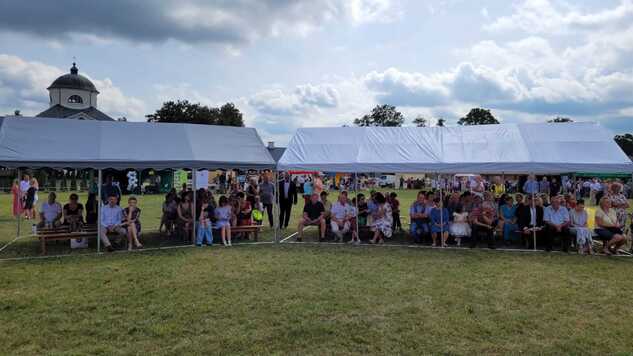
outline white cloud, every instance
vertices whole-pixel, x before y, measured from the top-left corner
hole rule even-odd
[[[59,76],[67,72],[57,67],[35,61],[28,61],[14,55],[0,54],[0,115],[13,113],[16,109],[21,111],[25,115],[35,115],[49,107],[49,100],[46,88]],[[125,95],[109,78],[101,79],[91,79],[100,92],[98,100],[100,110],[115,118],[124,116],[132,120],[142,120],[146,112],[144,104],[140,99]]]

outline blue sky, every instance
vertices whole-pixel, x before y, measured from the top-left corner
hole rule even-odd
[[[454,0],[423,1],[387,0],[231,0],[162,0],[139,2],[116,0],[100,2],[62,0],[53,2],[24,2],[0,1],[0,115],[18,109],[27,114],[35,114],[47,108],[47,87],[55,77],[67,71],[76,56],[81,73],[91,77],[100,91],[100,109],[113,116],[125,116],[130,120],[142,120],[165,100],[184,99],[211,105],[232,101],[244,112],[247,125],[257,127],[263,138],[285,144],[296,128],[307,126],[339,126],[353,121],[377,104],[396,104],[411,122],[417,115],[429,118],[432,125],[439,116],[448,120],[449,126],[474,106],[487,107],[503,122],[542,122],[556,116],[568,116],[580,121],[600,121],[618,133],[633,130],[633,0],[571,1],[552,0],[480,1]]]

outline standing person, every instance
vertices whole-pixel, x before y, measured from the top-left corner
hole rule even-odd
[[[31,214],[33,217],[38,215],[37,212],[37,203],[39,199],[38,194],[39,188],[39,184],[38,180],[34,177],[32,177],[31,180],[31,184],[34,189],[34,194],[32,212]]]
[[[121,197],[121,191],[118,185],[113,183],[113,178],[111,175],[107,175],[105,184],[102,185],[101,199],[104,205],[109,202],[109,197],[113,196],[116,197],[116,204],[119,205]]]
[[[113,192],[112,195],[107,198],[108,204],[103,206],[102,208],[100,226],[101,224],[100,234],[99,238],[100,238],[105,247],[108,252],[114,251],[111,243],[108,237],[108,233],[116,233],[119,239],[127,235],[127,229],[122,226],[123,216],[123,211],[117,203],[117,196]]]
[[[402,231],[402,226],[400,216],[400,203],[395,192],[391,192],[393,193],[390,193],[388,201],[392,209],[393,223],[393,230],[396,231]]]
[[[20,184],[19,182],[16,178],[13,182],[11,190],[12,195],[13,199],[12,204],[12,213],[14,217],[15,218],[19,217],[22,213],[22,193],[20,189]]]
[[[279,191],[279,204],[280,208],[279,225],[281,229],[287,228],[290,220],[292,205],[297,203],[297,191],[295,183],[290,180],[290,175],[286,172],[282,181],[280,182],[278,187]]]
[[[217,220],[216,225],[220,231],[222,242],[224,246],[232,246],[231,239],[231,225],[232,209],[227,198],[225,196],[221,196],[219,200],[219,207],[216,208],[214,212],[216,220]]]
[[[536,180],[534,175],[530,174],[527,179],[523,186],[523,192],[526,194],[532,195],[534,194],[538,194],[539,190],[539,184]]]
[[[433,242],[432,246],[435,247],[437,246],[437,240],[438,234],[440,234],[441,244],[442,248],[446,247],[446,240],[448,239],[449,231],[449,216],[448,209],[443,207],[443,202],[438,197],[433,200],[434,205],[430,213],[432,238]]]
[[[317,174],[315,174],[313,180],[313,192],[319,195],[319,197],[324,190],[323,187],[323,182],[319,175]]]
[[[270,180],[269,174],[264,174],[262,183],[260,184],[259,191],[260,202],[265,209],[268,217],[269,226],[272,228],[274,226],[273,211],[273,206],[275,190],[274,184]]]
[[[303,185],[303,191],[304,205],[308,203],[310,201],[312,193],[313,193],[313,185],[310,177],[307,177]]]
[[[214,215],[214,210],[213,206],[209,203],[209,199],[207,196],[203,196],[201,202],[201,206],[196,242],[196,246],[201,247],[204,242],[208,246],[213,246],[212,226],[210,217]]]
[[[550,189],[550,185],[548,180],[547,177],[544,176],[540,182],[539,183],[539,193],[544,194],[542,195],[547,195],[549,196]]]
[[[24,206],[24,210],[26,219],[35,219],[34,210],[35,199],[36,193],[36,189],[34,185],[34,181],[32,179],[29,184],[30,184],[28,190],[27,188]]]
[[[556,178],[552,178],[550,185],[549,190],[550,197],[553,197],[559,195],[561,191],[561,185],[557,180]]]
[[[592,181],[589,186],[590,192],[590,203],[596,205],[598,205],[599,200],[598,197],[598,193],[602,191],[602,185],[598,180],[597,178],[593,178]]]
[[[563,252],[569,253],[570,237],[569,227],[570,221],[569,213],[566,207],[561,206],[561,198],[557,196],[552,198],[551,205],[545,208],[544,213],[544,218],[543,218],[547,228],[546,235],[546,251],[551,251],[554,239],[558,237],[561,242]]]
[[[470,184],[470,188],[471,194],[478,196],[483,198],[483,193],[485,190],[485,186],[483,180],[483,178],[479,175],[474,177],[474,179]]]
[[[405,180],[403,176],[401,176],[399,182],[399,188],[400,190],[404,189],[404,184]]]
[[[259,195],[259,190],[258,183],[255,177],[254,177],[249,180],[249,184],[246,190],[246,200],[252,205],[253,205],[255,200],[254,197]]]

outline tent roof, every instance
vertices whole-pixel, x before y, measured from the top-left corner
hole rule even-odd
[[[441,173],[557,173],[588,171],[599,173],[620,172],[633,172],[633,164],[614,141],[612,133],[596,123],[582,122],[577,123],[525,124],[508,124],[427,128],[409,127],[366,127],[304,128],[297,131],[278,164],[279,170],[311,170],[345,172],[418,172]]]
[[[225,168],[258,169],[275,168],[275,162],[270,155],[255,129],[250,128],[185,124],[130,122],[118,122],[46,118],[12,117],[0,119],[0,166],[11,167],[92,168],[138,169],[147,168],[161,169],[175,168],[198,168],[202,169]]]

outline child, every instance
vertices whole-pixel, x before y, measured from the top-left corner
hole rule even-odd
[[[165,231],[168,235],[172,235],[174,226],[177,219],[177,212],[178,204],[176,200],[176,196],[170,192],[166,195],[165,200],[162,206],[162,213],[161,222],[159,228],[159,233],[161,233],[164,225]]]
[[[461,239],[464,237],[470,236],[471,232],[471,228],[467,221],[468,217],[468,212],[463,212],[462,207],[458,205],[455,210],[453,214],[453,223],[451,223],[449,228],[450,232],[455,238],[458,248],[461,244]]]
[[[369,215],[368,205],[363,194],[361,193],[362,194],[358,194],[358,225],[361,226],[366,226],[367,224],[368,215]]]
[[[213,246],[212,225],[209,217],[214,213],[214,209],[209,203],[208,197],[204,196],[202,199],[201,209],[199,218],[199,222],[197,234],[196,245],[200,248],[204,242],[208,246]]]
[[[221,196],[219,200],[219,207],[215,209],[214,214],[217,220],[216,226],[220,230],[222,242],[224,246],[231,246],[231,228],[232,208],[229,204],[228,200],[225,196]]]
[[[360,245],[361,243],[358,233],[357,229],[357,222],[358,216],[356,206],[356,202],[357,204],[356,198],[353,198],[351,202],[351,206],[349,208],[349,215],[352,219],[350,221],[351,224],[352,238],[349,243],[355,245]]]
[[[254,201],[252,213],[252,217],[254,221],[255,225],[262,225],[263,223],[263,217],[264,207],[259,195],[254,196]]]
[[[26,220],[35,218],[34,213],[34,206],[36,193],[36,189],[34,180],[32,179],[29,183],[29,187],[26,193],[25,200],[24,211]]]
[[[399,230],[397,231],[402,231],[402,227],[400,217],[400,212],[399,207],[400,203],[395,192],[391,192],[389,196],[389,202],[392,208],[393,226],[394,231]]]
[[[437,244],[436,241],[439,233],[441,233],[441,247],[446,247],[446,241],[448,237],[449,231],[449,220],[448,209],[444,208],[442,201],[438,198],[433,199],[434,205],[430,212],[431,224],[431,228],[433,244],[432,246],[436,248]]]
[[[136,248],[143,248],[138,239],[141,229],[140,217],[141,211],[137,206],[137,199],[133,196],[128,199],[128,206],[123,211],[123,222],[122,226],[127,226],[128,236],[128,251],[132,251],[132,247],[133,243]]]

